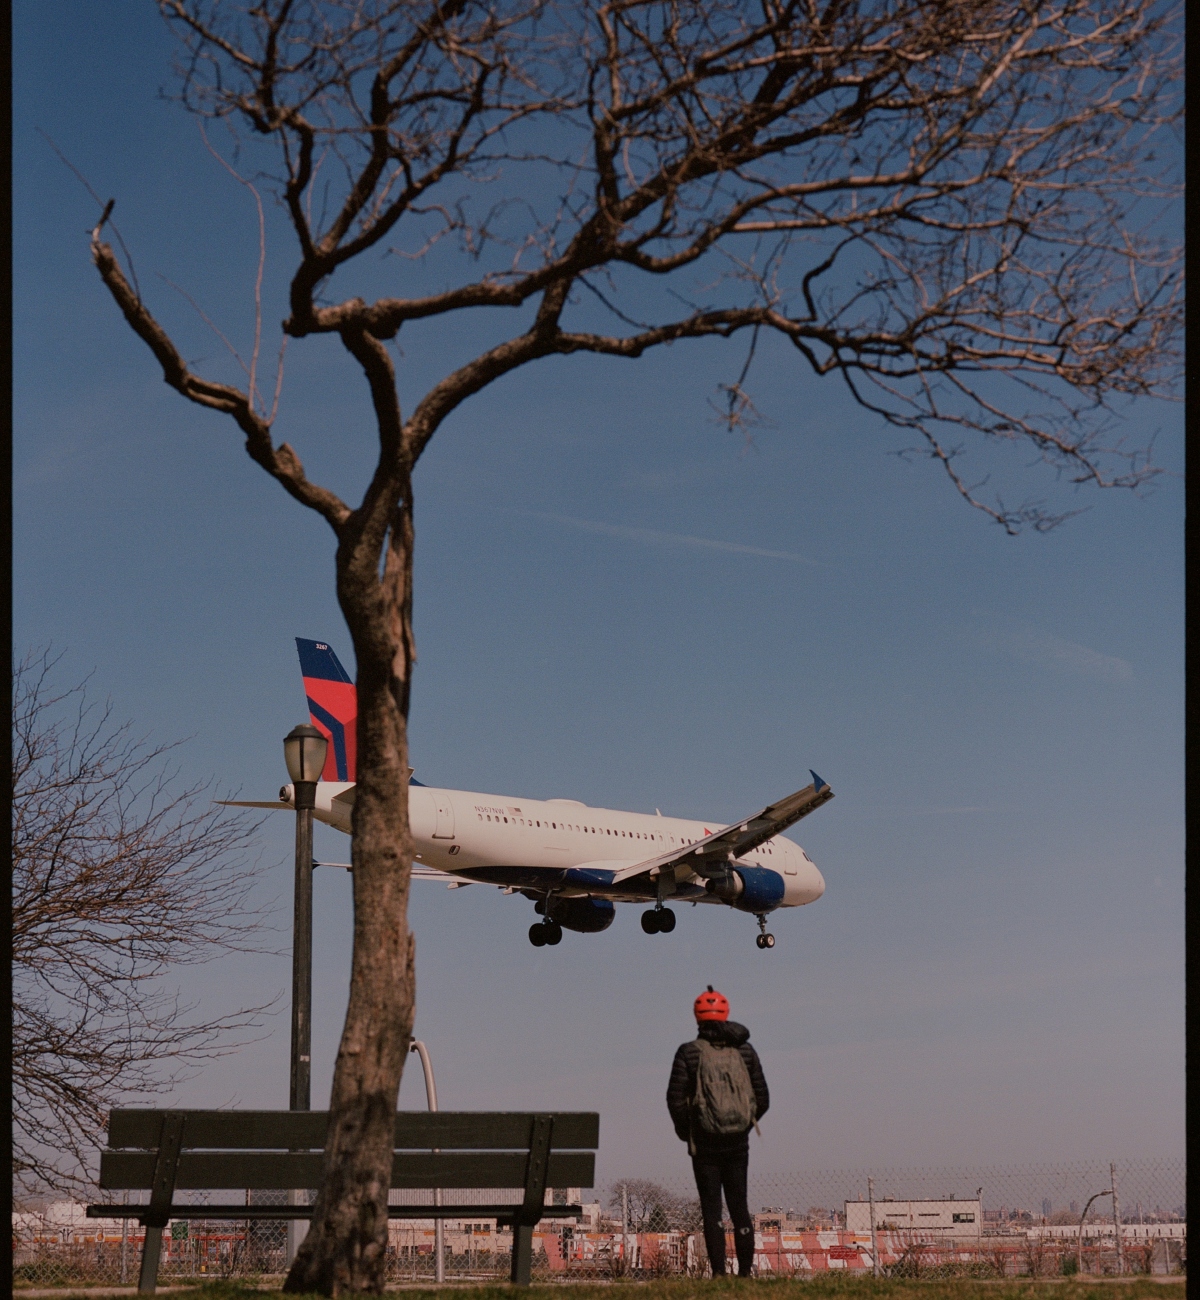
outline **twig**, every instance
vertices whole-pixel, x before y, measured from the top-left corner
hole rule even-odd
[[[233,178],[250,190],[256,203],[259,228],[259,257],[254,289],[255,313],[254,345],[250,365],[247,371],[251,402],[258,401],[265,414],[265,404],[257,391],[256,374],[260,350],[262,314],[261,299],[265,262],[265,219],[260,195],[254,184],[244,178],[217,152],[208,139],[202,119],[198,119],[198,126],[206,148]]]
[[[115,235],[126,258],[136,297],[141,301],[140,287],[137,278],[132,257],[118,228],[111,220],[111,213],[116,200],[111,199],[106,203],[101,200],[97,193],[82,173],[63,153],[49,134],[38,126],[37,131],[47,142],[59,158],[83,185],[91,196],[102,209],[102,215],[97,230],[107,222],[112,228]]]

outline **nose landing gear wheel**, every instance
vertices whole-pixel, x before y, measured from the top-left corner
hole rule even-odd
[[[756,945],[761,949],[767,949],[775,947],[775,937],[766,931],[766,918],[765,914],[758,914],[756,918],[761,933],[756,938]]]

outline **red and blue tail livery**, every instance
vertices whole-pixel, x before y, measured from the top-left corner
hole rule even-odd
[[[357,710],[356,687],[328,643],[296,638],[302,673],[311,721],[330,741],[322,778],[326,782],[356,782],[356,724]]]

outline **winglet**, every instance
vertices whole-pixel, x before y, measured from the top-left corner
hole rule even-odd
[[[823,788],[827,787],[828,783],[823,781],[815,772],[810,769],[810,775],[813,777],[815,793],[819,793]]]

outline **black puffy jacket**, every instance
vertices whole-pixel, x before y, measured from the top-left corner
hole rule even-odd
[[[727,1155],[749,1150],[748,1134],[710,1135],[698,1130],[693,1136],[690,1132],[690,1110],[695,1091],[700,1052],[696,1039],[680,1045],[675,1055],[667,1092],[667,1105],[677,1135],[686,1142],[692,1136],[697,1155]],[[769,1106],[769,1093],[760,1061],[754,1047],[749,1044],[750,1030],[737,1022],[703,1021],[698,1025],[698,1036],[718,1047],[736,1046],[745,1062],[756,1099],[757,1117],[762,1118]]]

